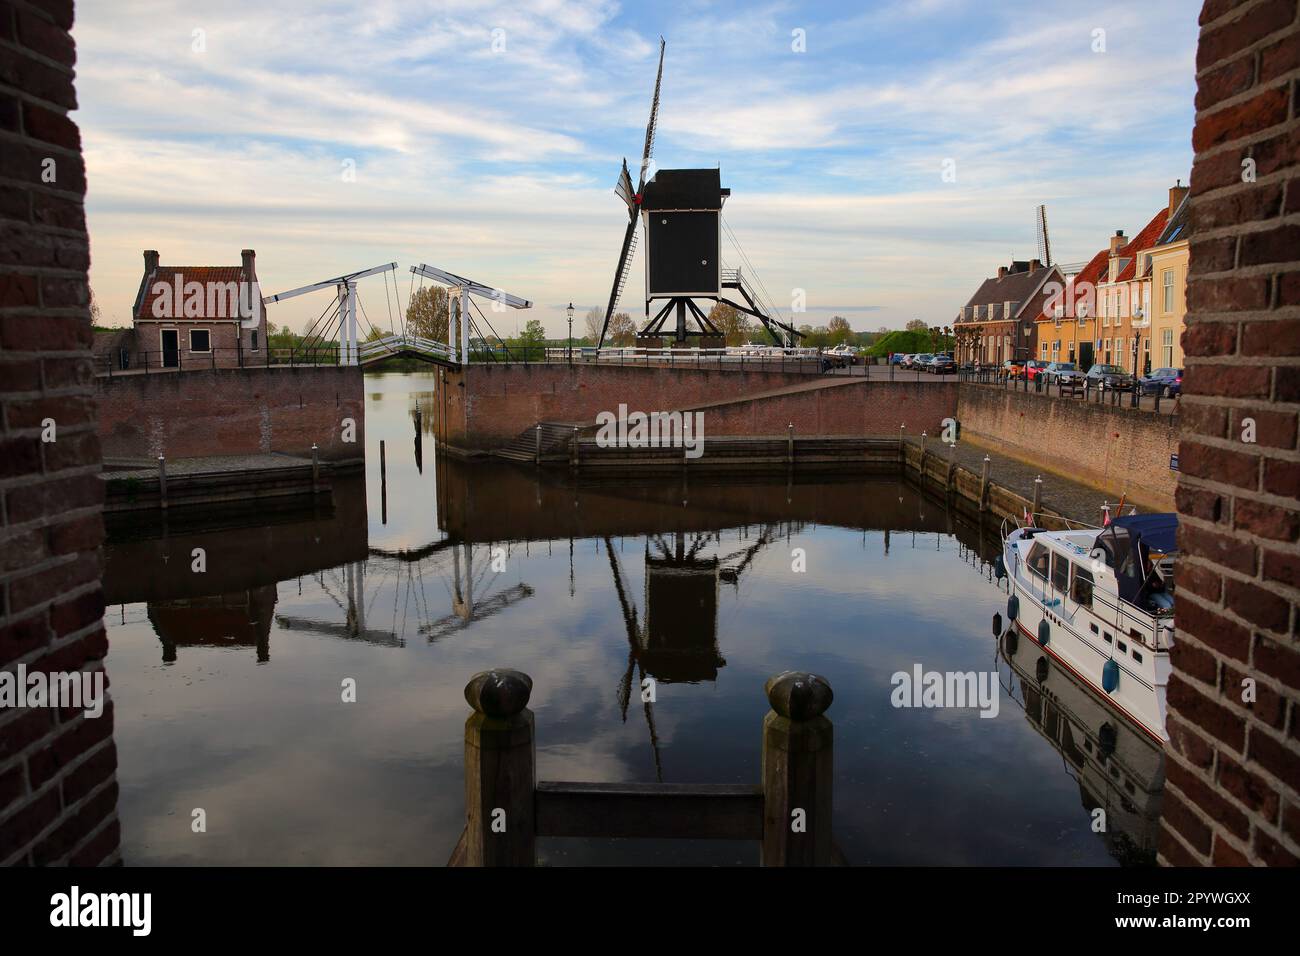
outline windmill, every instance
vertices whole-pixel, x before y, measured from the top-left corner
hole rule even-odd
[[[602,347],[611,320],[628,277],[633,252],[637,241],[637,219],[640,212],[645,232],[645,314],[648,321],[638,334],[639,339],[658,339],[669,317],[675,315],[674,342],[681,347],[693,337],[710,346],[723,346],[725,337],[693,300],[699,298],[722,302],[760,320],[778,346],[793,346],[801,334],[791,326],[772,317],[773,308],[764,308],[738,269],[723,271],[721,262],[722,208],[731,191],[721,186],[719,169],[658,170],[648,182],[658,118],[665,45],[661,36],[658,69],[644,143],[638,182],[634,189],[625,158],[614,192],[628,207],[628,221],[597,347]],[[737,289],[745,304],[726,299],[723,289]],[[651,320],[650,302],[667,300]]]

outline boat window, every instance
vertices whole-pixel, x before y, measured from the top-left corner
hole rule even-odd
[[[1141,663],[1143,662],[1143,655],[1135,649],[1132,653],[1132,657],[1136,662]]]
[[[1027,562],[1029,569],[1038,576],[1047,579],[1050,557],[1050,553],[1046,546],[1036,542],[1031,549]]]
[[[1092,632],[1096,634],[1100,633],[1098,626],[1095,624],[1090,624],[1090,628]]]
[[[1068,589],[1070,561],[1060,554],[1053,554],[1052,559],[1052,582],[1054,587],[1060,592],[1064,592]]]
[[[1120,652],[1127,652],[1127,645],[1123,641],[1119,641],[1115,643]]]
[[[1083,607],[1091,607],[1093,594],[1093,577],[1090,571],[1076,564],[1073,568],[1073,575],[1070,598],[1077,604]],[[1092,625],[1092,630],[1096,632],[1096,625]]]
[[[1105,632],[1103,636],[1104,641],[1110,644],[1113,640],[1112,636],[1109,632]]]

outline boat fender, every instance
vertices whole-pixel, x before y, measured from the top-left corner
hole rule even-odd
[[[994,564],[994,572],[997,579],[1000,580],[1006,576],[1006,571],[1005,562],[1003,556],[999,554],[996,556]]]
[[[1019,603],[1018,596],[1012,595],[1008,598],[1007,609],[1007,616],[1010,621],[1016,621],[1018,617]]]
[[[1045,656],[1040,656],[1036,663],[1035,672],[1036,678],[1040,685],[1046,682],[1049,672],[1049,662]]]
[[[1050,640],[1050,623],[1045,619],[1040,621],[1038,628],[1038,640],[1041,645],[1046,646]]]
[[[992,620],[992,628],[993,634],[996,638],[1001,635],[1003,631],[1002,624],[1002,615],[996,611]]]
[[[1004,637],[1004,653],[1008,656],[1014,656],[1018,648],[1018,632],[1014,629],[1008,629]]]
[[[1113,693],[1118,685],[1120,674],[1117,662],[1113,658],[1106,661],[1103,667],[1102,676],[1102,685],[1104,690],[1108,693]]]

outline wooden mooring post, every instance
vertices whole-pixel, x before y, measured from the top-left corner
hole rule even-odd
[[[160,508],[165,510],[168,506],[165,456],[159,454],[158,461]]]
[[[988,506],[988,496],[990,467],[991,463],[990,458],[986,453],[983,460],[980,493],[979,510],[982,511],[986,510]]]
[[[771,708],[762,725],[761,781],[758,785],[537,782],[534,717],[527,705],[532,689],[532,679],[519,671],[503,669],[476,673],[464,690],[473,712],[465,724],[466,827],[447,865],[452,866],[534,866],[537,837],[652,838],[750,840],[761,844],[761,863],[767,867],[843,864],[832,840],[833,726],[824,715],[834,697],[829,683],[818,675],[789,671],[770,678],[764,687]]]

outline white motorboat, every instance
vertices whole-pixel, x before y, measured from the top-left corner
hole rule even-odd
[[[1176,514],[1132,515],[1115,518],[1103,528],[1074,527],[1058,531],[1021,526],[1004,535],[1002,569],[1010,582],[1007,612],[1010,627],[1042,647],[1054,660],[1107,697],[1115,708],[1160,742],[1169,739],[1165,727],[1166,689],[1171,668],[1169,652],[1174,642],[1173,562],[1176,551]]]

